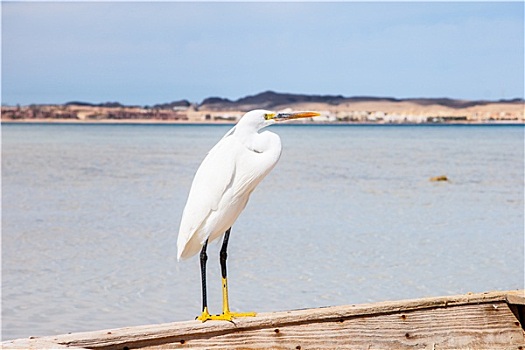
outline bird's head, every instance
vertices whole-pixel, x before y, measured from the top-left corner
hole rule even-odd
[[[258,130],[272,124],[294,119],[305,118],[319,116],[320,114],[316,112],[273,112],[265,110],[253,110],[248,112],[239,120],[238,125],[249,126],[254,128]]]

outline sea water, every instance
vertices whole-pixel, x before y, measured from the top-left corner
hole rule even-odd
[[[233,311],[263,312],[519,288],[524,288],[524,126],[281,126],[269,128],[281,136],[284,151],[279,163],[254,192],[248,206],[233,227],[229,247],[230,304]],[[193,319],[200,313],[201,301],[199,262],[197,257],[180,263],[176,259],[176,242],[180,218],[195,171],[208,151],[231,126],[173,125],[92,125],[6,124],[2,126],[2,337],[8,339]],[[208,290],[211,313],[221,312],[221,289],[218,255],[220,244],[209,244]],[[432,183],[429,178],[445,174],[449,181]]]

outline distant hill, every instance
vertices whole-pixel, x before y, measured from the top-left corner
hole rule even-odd
[[[174,101],[169,103],[157,104],[153,106],[153,108],[162,109],[172,109],[182,107],[182,108],[186,108],[191,106],[191,103],[187,100],[181,100],[177,101]]]
[[[307,102],[314,103],[324,103],[332,105],[336,105],[350,101],[375,101],[384,100],[395,101],[395,99],[389,98],[367,97],[355,97],[347,98],[341,95],[308,95],[302,94],[280,93],[272,91],[266,91],[261,93],[244,97],[234,101],[218,97],[213,97],[205,99],[198,107],[205,109],[218,110],[232,109],[245,110],[256,108],[272,109],[277,106],[290,105]]]
[[[271,109],[280,106],[306,102],[317,103],[324,103],[330,105],[337,105],[345,103],[360,102],[378,102],[382,101],[395,102],[411,102],[421,106],[436,105],[452,108],[465,108],[480,105],[484,105],[497,102],[514,103],[523,103],[524,99],[518,99],[494,101],[487,101],[483,100],[479,101],[451,99],[449,98],[417,98],[399,99],[388,97],[379,97],[365,96],[345,97],[341,95],[308,95],[302,94],[280,93],[272,91],[266,91],[261,93],[244,97],[234,101],[228,99],[217,97],[211,97],[204,100],[197,106],[202,109],[217,110],[249,110],[255,108]]]
[[[197,109],[205,110],[222,111],[234,110],[239,111],[246,111],[257,108],[272,109],[288,105],[293,108],[293,105],[299,103],[323,103],[329,105],[335,106],[343,104],[362,102],[410,102],[422,106],[437,105],[457,109],[485,105],[493,103],[524,103],[523,99],[514,99],[493,101],[483,100],[465,100],[446,98],[412,98],[400,99],[389,97],[360,96],[346,97],[342,95],[312,95],[274,92],[270,90],[253,95],[249,95],[235,100],[219,97],[209,97],[205,99],[200,103],[194,104]],[[145,107],[148,108],[170,110],[189,107],[193,104],[186,99],[166,103],[162,103]],[[97,104],[77,101],[72,101],[65,104],[67,106],[80,106],[113,108],[132,107],[139,107],[137,106],[127,106],[117,102],[106,102]]]
[[[64,105],[69,106],[75,106],[96,107],[117,108],[125,107],[125,106],[118,102],[108,102],[96,104],[87,102],[77,101],[72,101],[64,104]]]

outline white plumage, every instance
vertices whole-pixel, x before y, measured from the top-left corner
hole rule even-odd
[[[179,260],[191,257],[199,252],[207,239],[211,242],[223,235],[226,230],[231,227],[247,204],[250,194],[265,176],[271,171],[278,161],[281,154],[281,142],[279,136],[269,131],[258,133],[260,129],[275,122],[275,113],[262,110],[255,110],[244,115],[236,125],[210,150],[197,171],[191,187],[186,205],[183,212],[177,244]]]
[[[228,241],[231,227],[247,204],[250,194],[265,176],[273,169],[281,155],[281,142],[279,136],[268,131],[259,132],[262,128],[278,121],[317,116],[315,112],[278,113],[262,110],[255,110],[245,114],[239,121],[209,152],[196,172],[182,216],[177,243],[179,260],[188,258],[200,252],[201,274],[203,305],[202,314],[196,318],[204,322],[208,320],[221,320],[230,321],[236,317],[255,316],[255,313],[245,313],[231,312],[229,308],[226,265]],[[207,257],[206,250],[207,244],[225,234],[220,254],[223,298],[223,310],[221,315],[211,315],[208,310],[206,291],[206,265]]]

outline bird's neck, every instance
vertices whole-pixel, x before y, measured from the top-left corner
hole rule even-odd
[[[240,128],[235,131],[236,132],[232,135],[237,139],[244,145],[249,148],[252,149],[257,140],[260,136],[261,135],[257,132],[259,131],[254,128]]]
[[[255,129],[250,132],[244,130],[240,133],[234,133],[233,136],[248,149],[254,152],[259,153],[264,153],[274,151],[280,154],[281,145],[279,136],[269,131],[264,131],[259,133],[258,130]]]

